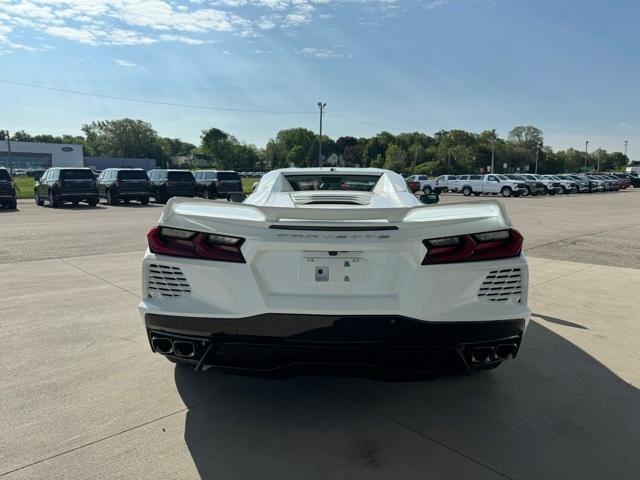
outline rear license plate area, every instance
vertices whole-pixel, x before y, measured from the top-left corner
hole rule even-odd
[[[341,284],[358,283],[366,281],[368,271],[366,259],[351,257],[346,258],[324,257],[304,257],[299,264],[299,280],[304,283],[333,284]]]

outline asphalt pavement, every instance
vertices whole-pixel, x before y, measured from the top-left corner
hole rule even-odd
[[[140,261],[147,231],[159,218],[161,207],[39,208],[21,201],[18,212],[0,212],[0,444],[0,478],[18,479],[175,479],[331,478],[538,479],[635,479],[640,468],[640,350],[640,319],[636,303],[640,280],[636,233],[639,223],[640,190],[613,194],[504,200],[515,225],[525,235],[531,270],[530,302],[534,315],[518,357],[495,370],[470,377],[462,375],[421,382],[382,382],[356,378],[306,377],[281,380],[228,376],[213,372],[196,373],[174,365],[151,352],[136,308],[140,293]],[[443,195],[443,202],[469,200],[456,195]]]

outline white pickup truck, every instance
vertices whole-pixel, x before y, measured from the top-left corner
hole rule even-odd
[[[452,190],[461,193],[466,196],[473,194],[477,196],[481,194],[501,194],[505,197],[515,196],[516,197],[526,193],[527,191],[525,183],[521,181],[511,179],[502,174],[489,174],[485,175],[458,175]]]

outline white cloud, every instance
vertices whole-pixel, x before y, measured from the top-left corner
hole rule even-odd
[[[131,69],[135,69],[139,70],[146,71],[146,68],[140,65],[125,60],[119,59],[114,58],[113,60],[115,64],[121,67]]]
[[[326,20],[332,17],[332,11],[345,3],[349,8],[386,13],[393,11],[402,0],[192,0],[179,2],[175,0],[0,0],[0,25],[11,27],[10,31],[0,31],[3,46],[14,44],[14,49],[21,48],[8,37],[21,34],[25,38],[30,38],[31,48],[38,48],[38,35],[43,34],[90,46],[113,45],[147,45],[159,42],[178,42],[188,45],[199,45],[209,41],[203,36],[228,32],[246,38],[261,36],[259,32],[274,31],[279,27],[286,27],[287,31],[281,34],[288,35],[310,23],[314,18]],[[430,5],[447,0],[432,0]]]
[[[434,9],[442,7],[448,3],[448,0],[433,0],[431,1],[430,1],[425,4],[425,8],[428,10]]]
[[[344,56],[331,49],[308,48],[304,48],[300,50],[299,49],[299,53],[304,56],[317,58],[320,59],[339,58]]]

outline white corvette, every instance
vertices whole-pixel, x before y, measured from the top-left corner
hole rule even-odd
[[[263,177],[253,194],[240,204],[187,198],[171,198],[157,225],[148,233],[148,247],[142,265],[143,299],[139,306],[152,349],[175,362],[191,364],[198,370],[213,368],[230,372],[287,373],[319,369],[360,374],[379,373],[404,376],[460,370],[470,372],[497,367],[502,361],[516,356],[530,316],[527,304],[528,271],[520,234],[513,228],[502,204],[490,201],[426,206],[410,193],[401,175],[380,169],[323,168],[274,170]]]

